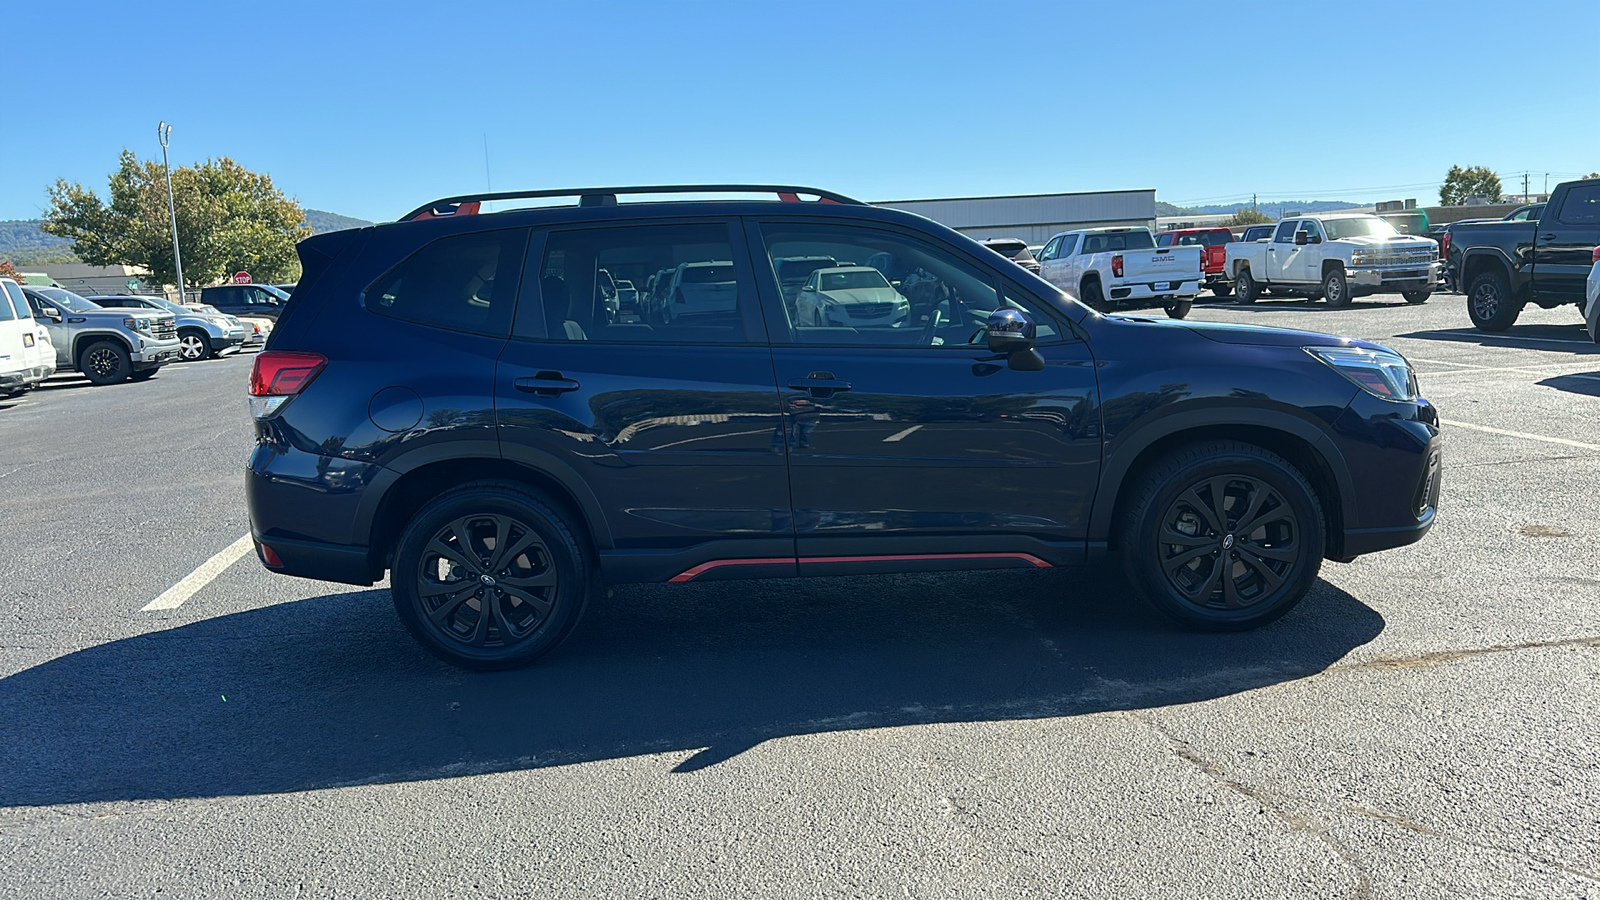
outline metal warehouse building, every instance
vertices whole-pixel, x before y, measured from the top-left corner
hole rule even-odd
[[[1034,245],[1042,244],[1058,232],[1077,228],[1107,226],[1155,226],[1155,189],[1117,191],[891,201],[878,202],[873,205],[896,208],[922,215],[979,240],[995,237],[1016,237]]]

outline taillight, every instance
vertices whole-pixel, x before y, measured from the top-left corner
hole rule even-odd
[[[1594,248],[1592,256],[1592,260],[1596,262],[1600,262],[1600,245]]]
[[[299,393],[320,373],[327,363],[326,357],[316,353],[289,351],[262,351],[255,357],[249,384],[250,406],[252,414],[258,419],[272,414],[291,398]]]
[[[1120,278],[1123,276],[1124,266],[1123,256],[1119,255],[1114,255],[1112,259],[1112,273],[1114,277]]]
[[[1440,259],[1447,259],[1450,246],[1450,232],[1447,230],[1441,233],[1440,245]]]

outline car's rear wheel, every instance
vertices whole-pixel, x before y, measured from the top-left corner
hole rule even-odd
[[[1099,280],[1092,279],[1085,282],[1082,289],[1083,303],[1098,311],[1105,312],[1109,311],[1109,306],[1105,300]]]
[[[1214,296],[1221,298],[1230,296],[1233,290],[1232,286],[1226,283],[1218,283],[1211,287]]]
[[[108,385],[122,382],[128,378],[132,370],[131,358],[128,350],[119,343],[109,340],[102,340],[85,347],[79,358],[79,371],[94,385]]]
[[[1415,290],[1413,291],[1403,291],[1402,296],[1407,303],[1412,304],[1420,304],[1425,303],[1431,296],[1432,290]]]
[[[1248,268],[1241,268],[1236,275],[1234,283],[1234,289],[1238,304],[1253,304],[1259,296],[1259,290]]]
[[[1303,598],[1317,577],[1324,548],[1324,520],[1317,496],[1302,474],[1284,459],[1262,448],[1230,440],[1194,444],[1168,454],[1148,469],[1136,485],[1121,524],[1121,548],[1125,572],[1139,593],[1168,615],[1192,627],[1208,630],[1243,630],[1266,624],[1283,615]]]
[[[1165,306],[1165,312],[1170,318],[1179,319],[1184,319],[1192,309],[1193,299],[1182,299],[1169,302]]]
[[[1348,306],[1351,301],[1346,274],[1341,266],[1334,265],[1329,267],[1324,274],[1322,281],[1321,293],[1326,303],[1329,307],[1339,308]]]
[[[179,339],[179,355],[182,360],[191,362],[205,359],[212,354],[208,335],[203,331],[191,329],[180,332]]]
[[[1523,307],[1512,297],[1507,278],[1503,272],[1492,268],[1477,274],[1470,280],[1467,290],[1469,315],[1475,327],[1482,331],[1493,332],[1503,331],[1515,323]]]
[[[412,635],[430,652],[453,665],[478,670],[507,669],[527,665],[555,648],[575,628],[595,583],[593,564],[572,522],[552,504],[512,482],[478,482],[451,491],[426,504],[410,521],[397,542],[391,585],[396,611]]]

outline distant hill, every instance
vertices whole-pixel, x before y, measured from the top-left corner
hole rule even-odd
[[[321,233],[369,226],[373,224],[369,221],[314,209],[305,209],[306,223],[312,227],[314,233]]]
[[[45,233],[40,226],[40,220],[0,220],[0,258],[5,258],[17,265],[38,265],[77,262],[70,240]],[[364,220],[319,210],[305,209],[306,223],[317,233],[364,227],[374,223]]]
[[[1260,212],[1275,219],[1280,218],[1287,212],[1313,213],[1360,208],[1369,208],[1374,205],[1369,202],[1335,200],[1331,201],[1291,200],[1259,203],[1257,207]],[[1191,215],[1231,215],[1251,205],[1247,203],[1221,204],[1186,208],[1158,201],[1156,205],[1156,215],[1161,217]]]

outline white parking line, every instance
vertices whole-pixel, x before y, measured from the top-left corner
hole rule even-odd
[[[229,567],[253,549],[252,536],[247,533],[226,548],[216,554],[184,578],[143,607],[140,611],[151,611],[176,609]]]
[[[1440,419],[1442,424],[1452,427],[1463,428],[1493,434],[1567,446],[1594,451],[1600,451],[1600,445],[1592,444],[1566,439],[1520,432],[1450,420]]]
[[[919,424],[900,431],[883,439],[883,442],[897,442],[902,440],[916,431],[923,426]]]

